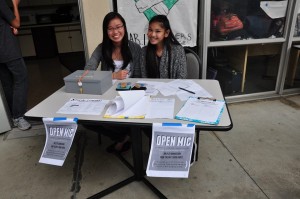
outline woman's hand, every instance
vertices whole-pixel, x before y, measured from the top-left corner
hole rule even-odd
[[[129,71],[127,70],[120,70],[120,71],[112,73],[112,79],[116,79],[121,80],[126,79]]]
[[[17,35],[18,33],[18,29],[13,27],[11,27],[11,29],[14,35]]]

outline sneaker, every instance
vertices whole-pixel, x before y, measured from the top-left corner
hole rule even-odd
[[[20,129],[21,130],[26,130],[30,128],[31,126],[31,124],[26,121],[23,117],[20,117],[16,119],[13,119],[14,126]]]

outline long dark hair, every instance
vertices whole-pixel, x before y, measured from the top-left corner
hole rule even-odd
[[[132,55],[130,49],[129,50],[128,34],[125,20],[124,19],[119,13],[115,12],[110,12],[104,17],[102,29],[103,29],[102,53],[103,58],[105,62],[108,66],[110,68],[114,71],[115,67],[115,65],[112,58],[112,53],[114,49],[115,48],[111,39],[109,38],[108,33],[108,28],[109,22],[113,19],[117,18],[121,20],[123,24],[124,28],[124,36],[121,43],[121,54],[123,58],[123,64],[122,69],[125,69],[132,59]]]
[[[167,32],[169,29],[169,34],[167,38],[164,38],[164,45],[167,49],[168,55],[168,73],[169,78],[171,77],[170,73],[171,69],[171,44],[180,45],[180,44],[175,37],[172,31],[168,18],[164,15],[156,15],[149,21],[149,26],[151,25],[150,24],[156,22],[160,23],[161,27],[164,28]],[[148,40],[146,55],[146,67],[147,73],[149,78],[160,78],[159,65],[156,60],[156,46],[151,44]]]

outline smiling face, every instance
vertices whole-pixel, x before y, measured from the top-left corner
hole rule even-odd
[[[109,22],[107,30],[108,36],[112,41],[115,45],[120,45],[124,36],[125,32],[124,25],[120,19],[118,18],[114,18]]]
[[[163,44],[164,39],[168,37],[170,31],[165,29],[162,25],[162,23],[158,22],[153,22],[149,24],[149,26],[147,34],[149,41],[152,45],[157,45],[162,46]]]

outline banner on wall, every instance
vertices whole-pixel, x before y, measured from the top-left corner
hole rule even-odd
[[[126,22],[129,38],[129,40],[136,42],[142,46],[147,45],[148,40],[146,33],[147,33],[149,20],[154,16],[160,14],[167,15],[171,25],[172,30],[175,36],[180,43],[184,46],[188,46],[193,47],[197,45],[197,30],[198,0],[131,0],[118,0],[117,3],[117,9],[119,13],[123,16]]]

